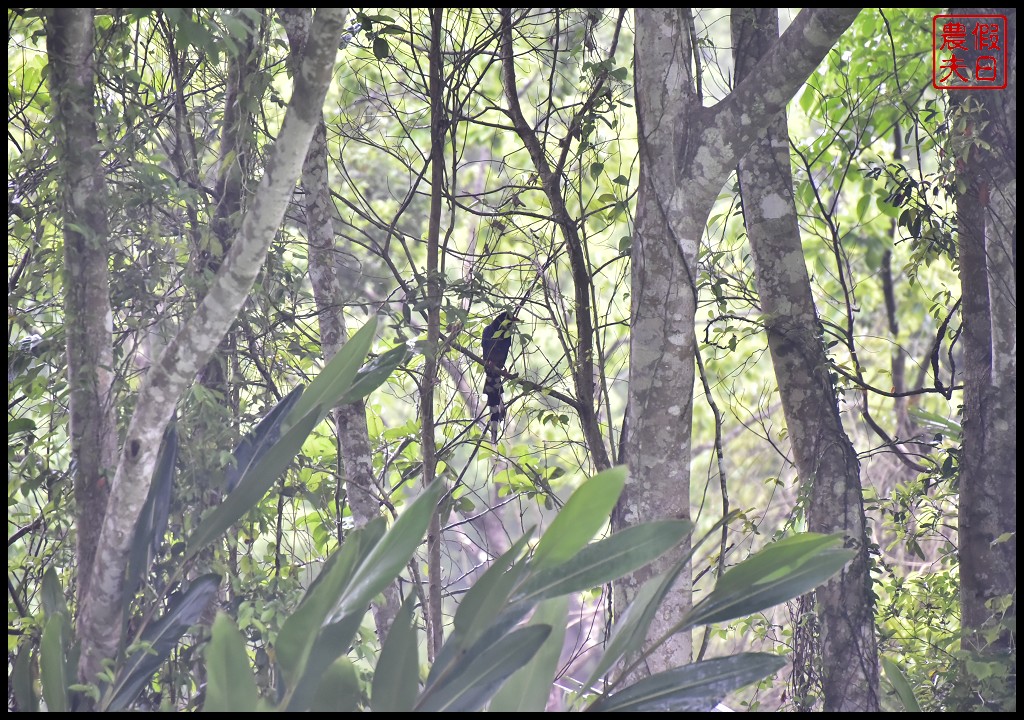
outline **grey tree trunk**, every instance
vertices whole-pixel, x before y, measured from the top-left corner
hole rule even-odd
[[[93,682],[105,659],[114,658],[120,640],[119,633],[125,570],[135,525],[148,493],[163,434],[178,399],[215,350],[238,313],[257,276],[292,195],[312,134],[321,116],[322,104],[330,81],[346,11],[342,9],[326,9],[316,14],[301,70],[296,74],[292,96],[282,129],[267,160],[265,173],[211,288],[195,312],[150,369],[141,386],[114,477],[88,589],[82,601],[78,629],[82,647],[78,671],[81,681]]]
[[[963,304],[964,395],[962,451],[959,468],[960,492],[959,539],[962,616],[965,649],[1003,654],[1015,649],[1014,634],[1004,625],[989,648],[981,629],[1005,612],[1010,620],[1015,619],[1016,568],[1016,166],[1016,79],[1015,68],[1016,10],[1008,8],[960,9],[965,13],[1003,14],[1009,18],[1009,68],[1007,89],[996,91],[962,91],[950,94],[967,121],[964,154],[957,155],[962,190],[957,201],[960,270]],[[972,143],[975,136],[988,143],[990,150]],[[992,602],[1008,604],[997,610],[988,606]],[[973,66],[973,56],[965,59]]]
[[[630,363],[627,457],[630,472],[625,490],[612,519],[613,529],[658,519],[689,517],[689,468],[695,348],[694,326],[696,257],[707,217],[719,191],[738,161],[770,118],[782,109],[857,14],[858,9],[805,9],[766,56],[757,77],[748,78],[715,107],[705,108],[692,72],[691,15],[686,9],[659,8],[636,11],[635,70],[641,177],[632,255]],[[649,639],[662,636],[690,606],[690,580],[685,572],[653,623]],[[647,670],[654,672],[690,662],[690,635],[680,632],[651,656]],[[619,608],[629,603],[645,580],[679,558],[688,549],[683,546],[654,565],[622,580],[615,588]]]
[[[79,604],[86,595],[117,457],[117,437],[112,392],[113,370],[112,324],[107,247],[109,240],[107,189],[99,153],[94,96],[94,34],[92,9],[57,8],[48,19],[46,29],[51,88],[55,101],[58,155],[63,173],[62,209],[64,237],[64,295],[72,457],[74,461]]]
[[[843,427],[801,246],[790,161],[788,126],[784,112],[775,115],[765,133],[739,162],[739,176],[746,228],[754,262],[755,280],[793,453],[801,483],[808,491],[808,528],[815,532],[844,534],[844,545],[858,553],[841,574],[815,591],[821,656],[804,658],[809,664],[820,667],[821,692],[825,711],[879,711],[878,662],[868,548],[857,455]],[[737,81],[756,74],[759,61],[778,37],[778,8],[761,8],[732,12],[732,32]],[[810,668],[795,668],[796,674],[811,675]]]
[[[303,165],[302,182],[309,256],[309,274],[316,302],[321,344],[325,361],[329,361],[342,347],[347,337],[344,304],[358,299],[358,288],[342,286],[341,276],[359,277],[359,267],[341,267],[345,265],[357,266],[358,260],[348,249],[337,248],[333,227],[335,212],[330,193],[326,128],[322,116],[316,128]],[[350,507],[355,526],[361,528],[379,516],[382,500],[380,490],[375,486],[365,404],[361,401],[333,409],[337,428],[339,492]],[[312,15],[309,8],[280,8],[278,12],[289,38],[291,61],[297,65],[308,34]],[[384,603],[373,603],[373,610],[378,636],[382,642],[399,610],[397,587],[393,585],[384,590]],[[339,540],[341,518],[338,514]],[[339,502],[339,514],[343,503]]]

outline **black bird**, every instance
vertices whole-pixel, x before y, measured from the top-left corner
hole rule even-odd
[[[502,399],[503,388],[501,374],[504,369],[511,347],[511,337],[513,325],[518,320],[508,311],[500,313],[482,332],[482,355],[484,362],[485,381],[484,388],[490,413],[490,419],[492,440],[496,440],[498,426],[505,417],[506,411]]]

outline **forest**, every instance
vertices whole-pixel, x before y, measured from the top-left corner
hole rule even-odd
[[[137,9],[8,9],[8,711],[1014,711],[1016,707],[1016,9],[401,8]]]

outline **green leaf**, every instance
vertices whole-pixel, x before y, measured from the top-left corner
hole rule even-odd
[[[531,660],[551,632],[551,627],[546,625],[536,625],[518,629],[506,635],[496,642],[480,642],[464,654],[444,679],[425,690],[414,709],[421,712],[470,712],[479,710],[514,672]]]
[[[356,712],[359,708],[359,701],[362,695],[361,687],[354,664],[347,657],[341,657],[333,662],[325,671],[315,694],[311,707],[312,712]]]
[[[352,403],[368,395],[385,382],[399,365],[405,360],[407,353],[407,346],[403,344],[391,349],[371,360],[358,370],[355,379],[350,388],[340,399],[339,404],[347,404]]]
[[[600,162],[592,163],[589,169],[590,176],[594,179],[598,178],[604,170],[604,164]]]
[[[489,705],[490,712],[544,712],[557,673],[564,640],[569,601],[568,595],[547,600],[540,604],[530,621],[530,626],[539,625],[551,626],[552,630],[532,660],[528,664],[516,671],[494,696]]]
[[[540,540],[535,550],[531,564],[537,570],[551,567],[568,561],[607,525],[609,516],[623,490],[626,478],[626,467],[620,466],[603,471],[580,485],[557,515]]]
[[[586,546],[569,561],[530,575],[513,599],[522,602],[536,601],[559,595],[593,588],[621,577],[647,564],[679,544],[692,528],[692,524],[686,520],[669,520],[648,523],[624,529],[608,538]]]
[[[69,675],[65,653],[67,640],[67,618],[59,613],[48,617],[40,640],[40,673],[43,697],[49,712],[68,712],[68,699],[67,690],[69,682]]]
[[[600,677],[604,675],[620,658],[627,657],[640,652],[646,641],[649,628],[661,603],[674,585],[680,574],[687,566],[696,550],[719,531],[721,527],[732,519],[732,514],[721,519],[697,542],[692,544],[688,552],[677,559],[675,563],[662,574],[650,579],[644,584],[623,613],[617,618],[612,630],[612,636],[601,658],[583,687],[587,688],[594,687]]]
[[[32,646],[26,643],[19,647],[12,671],[10,683],[14,693],[14,700],[20,712],[39,712],[38,696],[34,688],[32,656]]]
[[[892,685],[901,704],[905,712],[921,712],[921,708],[914,694],[912,686],[906,676],[895,662],[885,656],[881,656],[881,663],[886,677]]]
[[[376,36],[373,41],[373,48],[374,56],[379,60],[386,59],[390,54],[389,44],[385,38],[381,36]]]
[[[287,712],[301,712],[309,709],[310,704],[316,700],[316,695],[319,690],[322,676],[340,656],[348,652],[359,629],[366,611],[364,609],[343,618],[337,622],[324,626],[314,642],[306,663],[305,670],[285,706]]]
[[[203,710],[207,712],[256,712],[259,693],[246,652],[244,638],[231,618],[219,611],[212,627],[212,637],[206,651],[207,685]]]
[[[763,653],[747,653],[704,661],[653,675],[621,691],[597,700],[589,709],[604,712],[704,712],[712,710],[716,704],[730,692],[774,673],[785,666],[785,660],[779,656]]]
[[[292,426],[278,442],[267,451],[257,466],[247,473],[236,488],[214,510],[204,517],[189,539],[186,558],[193,557],[208,544],[216,540],[247,512],[259,502],[292,461],[313,428],[322,418],[319,407],[314,409]]]
[[[373,598],[395,579],[410,560],[425,534],[429,521],[444,490],[444,484],[438,481],[431,484],[400,516],[381,542],[377,543],[357,571],[341,600],[335,619],[367,606]]]
[[[298,422],[304,421],[307,416],[317,408],[320,414],[319,419],[323,419],[330,410],[337,405],[340,398],[349,391],[370,349],[377,326],[377,318],[374,316],[348,340],[304,391],[301,397],[288,414],[284,427],[288,428]]]
[[[42,578],[41,597],[44,614],[47,619],[59,615],[69,618],[64,592],[54,568],[52,566],[47,569]]]
[[[476,643],[495,624],[495,619],[508,610],[507,600],[527,569],[525,562],[516,562],[533,533],[532,526],[512,547],[496,560],[470,588],[459,604],[454,619],[454,630],[436,657],[429,673],[427,684],[433,683],[458,657],[463,651]],[[494,635],[499,638],[514,623],[510,621]],[[530,609],[525,606],[520,614],[524,614]]]
[[[383,536],[385,528],[384,518],[377,518],[366,526],[349,534],[341,548],[331,555],[295,610],[282,625],[275,644],[275,653],[288,687],[295,688],[305,673],[307,662],[326,618],[336,605],[356,570],[365,560],[371,549]]]
[[[133,702],[154,674],[168,657],[182,636],[198,621],[215,596],[222,577],[216,574],[206,574],[194,580],[162,617],[150,624],[142,634],[141,641],[146,646],[132,653],[118,673],[108,693],[110,700],[106,702],[106,711],[121,711]]]
[[[375,712],[410,712],[414,704],[419,686],[419,657],[416,628],[413,624],[413,611],[418,597],[410,592],[393,624],[383,645],[373,678],[371,701],[371,709]]]
[[[825,581],[841,569],[856,554],[852,551],[829,547],[841,543],[841,537],[807,533],[783,539],[763,549],[747,560],[732,568],[720,578],[714,590],[685,616],[685,627],[719,622],[751,614],[801,595]]]

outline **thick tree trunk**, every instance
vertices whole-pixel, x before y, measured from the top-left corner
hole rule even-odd
[[[667,517],[689,518],[689,462],[695,351],[694,318],[696,303],[694,284],[696,259],[707,216],[719,191],[736,164],[768,119],[784,108],[789,99],[855,17],[858,9],[804,10],[764,59],[759,76],[747,79],[715,107],[705,108],[692,73],[691,16],[684,8],[637,9],[635,63],[641,178],[632,260],[630,370],[627,458],[630,470],[626,488],[612,519],[613,529]],[[652,624],[650,640],[674,625],[690,605],[688,576],[685,572]],[[680,632],[649,658],[650,673],[687,663],[690,657],[690,635]],[[622,580],[616,587],[618,608],[629,603],[644,580],[681,556],[669,553],[656,564]]]
[[[959,538],[962,615],[965,649],[1003,654],[1015,649],[1014,632],[1005,624],[990,646],[981,630],[1005,612],[1012,623],[1015,613],[1016,573],[1016,147],[1015,65],[1016,11],[1008,8],[961,9],[965,13],[1003,14],[1009,18],[1008,45],[1010,61],[1007,89],[998,91],[955,93],[954,100],[967,119],[967,141],[978,135],[991,149],[971,146],[966,156],[958,158],[963,190],[958,198],[959,256],[962,293],[964,372],[963,442],[959,472],[960,507]],[[973,66],[973,56],[966,59]]]
[[[805,263],[793,193],[786,114],[780,112],[738,165],[745,223],[754,262],[755,278],[791,444],[801,483],[808,490],[807,522],[810,531],[844,534],[845,545],[858,553],[839,576],[816,591],[821,658],[806,658],[820,668],[821,688],[825,711],[879,711],[878,663],[867,539],[857,456],[842,424]],[[732,31],[738,81],[757,72],[758,63],[778,36],[778,8],[734,10]]]
[[[93,12],[88,9],[55,8],[46,25],[51,87],[55,101],[58,156],[63,173],[64,285],[65,325],[70,396],[70,423],[76,509],[78,592],[79,603],[88,594],[90,576],[117,459],[117,439],[112,391],[113,367],[112,326],[107,248],[109,231],[106,183],[99,154],[94,97],[94,37]]]
[[[267,160],[265,173],[214,283],[196,311],[150,369],[143,382],[128,430],[113,482],[88,589],[82,603],[78,627],[81,646],[79,677],[84,682],[94,681],[105,660],[115,657],[118,646],[125,571],[134,528],[150,488],[163,433],[179,398],[215,350],[238,313],[259,272],[292,195],[312,134],[320,119],[323,101],[330,81],[346,11],[342,9],[328,9],[317,12],[300,73],[296,74],[293,93],[282,129]]]

